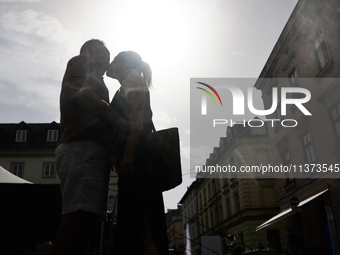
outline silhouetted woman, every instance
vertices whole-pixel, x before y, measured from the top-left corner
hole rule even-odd
[[[146,254],[150,255],[157,254],[161,255],[168,254],[167,236],[164,212],[162,192],[154,190],[146,185],[145,171],[147,171],[148,167],[146,156],[145,140],[149,133],[152,132],[152,112],[150,106],[150,100],[149,89],[151,85],[152,76],[150,66],[145,62],[141,58],[136,52],[130,51],[118,53],[107,72],[107,76],[116,79],[120,82],[121,87],[116,93],[111,103],[112,107],[127,120],[127,128],[114,137],[113,152],[112,151],[114,164],[119,176],[118,185],[118,202],[117,229],[115,237],[114,254]]]

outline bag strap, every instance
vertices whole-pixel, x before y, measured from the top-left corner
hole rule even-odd
[[[150,98],[150,92],[148,91],[149,96],[148,97],[146,93],[145,96],[145,104],[148,105],[146,104],[150,105],[150,109],[151,111]],[[156,130],[153,122],[152,117],[151,117],[150,121],[149,121],[152,132],[156,132]]]

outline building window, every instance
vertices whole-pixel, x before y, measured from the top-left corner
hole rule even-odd
[[[316,163],[316,160],[314,151],[311,138],[310,132],[308,131],[302,138],[303,146],[305,153],[306,159],[308,164],[311,164]]]
[[[58,130],[48,130],[47,139],[48,142],[57,142],[58,140]]]
[[[27,130],[17,130],[16,133],[16,140],[14,141],[19,142],[26,142],[27,132]]]
[[[231,206],[230,201],[228,198],[226,201],[227,213],[227,217],[231,217]]]
[[[288,150],[287,150],[283,152],[281,156],[282,158],[282,164],[285,166],[290,166],[291,164],[290,154]],[[288,171],[288,173],[286,173],[286,183],[289,183],[294,180],[294,179],[292,171]]]
[[[219,216],[221,222],[222,221],[224,220],[224,215],[221,203],[219,206],[219,214],[220,218]]]
[[[333,127],[335,134],[338,146],[340,145],[340,104],[339,104],[332,108],[330,112],[331,114],[332,121]]]
[[[211,229],[212,228],[215,226],[214,219],[214,215],[212,210],[210,213],[211,226],[210,224]]]
[[[319,68],[321,70],[324,68],[330,59],[327,48],[323,32],[321,31],[318,32],[315,42],[315,51]]]
[[[53,163],[45,163],[44,166],[44,170],[43,168],[44,174],[43,172],[43,177],[55,177],[55,164]]]
[[[19,177],[23,177],[24,164],[22,163],[16,163],[12,164],[12,173],[17,176]]]
[[[293,67],[288,75],[291,87],[301,87],[299,82],[299,78],[297,69],[295,65],[293,66],[295,67]]]
[[[215,213],[215,221],[216,225],[218,225],[220,221],[219,216],[218,210],[216,206]]]
[[[294,64],[294,67],[293,67],[288,75],[289,80],[291,88],[292,87],[301,87],[299,80],[299,76],[298,73],[297,68]],[[305,95],[302,93],[291,93],[291,97],[294,98],[303,98]]]
[[[241,209],[240,204],[239,197],[238,193],[235,193],[234,198],[235,200],[235,204],[236,212],[240,212]]]
[[[212,185],[208,184],[208,200],[211,199],[212,195],[211,194],[211,186]]]
[[[206,192],[205,188],[203,191],[203,195],[204,205],[207,203]]]

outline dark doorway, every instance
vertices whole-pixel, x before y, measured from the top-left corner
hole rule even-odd
[[[272,245],[275,248],[272,248],[278,252],[278,253],[282,252],[282,250],[280,236],[279,230],[267,230],[267,232],[268,246]]]

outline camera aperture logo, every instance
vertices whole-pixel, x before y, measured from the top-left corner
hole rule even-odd
[[[202,115],[206,115],[207,113],[207,98],[205,93],[203,96],[202,94],[201,109],[201,113]],[[199,84],[203,85],[207,87],[212,91],[213,91],[218,98],[221,105],[222,107],[222,102],[220,97],[216,90],[211,86],[207,84],[200,82],[196,82]],[[197,88],[202,90],[206,92],[206,93],[210,95],[213,100],[215,104],[216,105],[217,105],[216,101],[213,95],[207,90],[203,88],[199,87],[197,87]]]
[[[234,116],[245,116],[245,97],[247,100],[248,111],[256,116],[267,116],[276,112],[280,114],[280,118],[267,119],[264,121],[260,119],[245,120],[236,122],[231,119],[230,120],[223,118],[214,118],[212,123],[214,128],[218,125],[225,125],[229,123],[232,127],[235,124],[243,124],[244,126],[259,127],[263,126],[265,122],[270,122],[273,128],[278,121],[283,127],[296,127],[298,123],[296,119],[283,119],[282,116],[287,116],[287,105],[295,105],[304,115],[308,116],[312,115],[303,104],[307,103],[311,98],[311,94],[308,89],[300,87],[280,87],[282,88],[274,87],[272,89],[272,103],[270,108],[262,110],[255,108],[254,103],[253,91],[257,89],[253,87],[248,87],[245,94],[241,88],[236,85],[230,84],[221,84],[217,86],[212,86],[202,82],[195,82],[210,89],[218,98],[221,106],[223,106],[221,97],[225,94],[226,89],[231,93],[232,99],[232,112]],[[207,93],[201,96],[201,115],[207,115],[208,110],[207,101],[207,94],[211,96],[216,106],[217,104],[213,94],[206,89],[199,87],[195,87]],[[260,122],[253,126],[252,122]],[[215,90],[219,90],[220,94]]]

